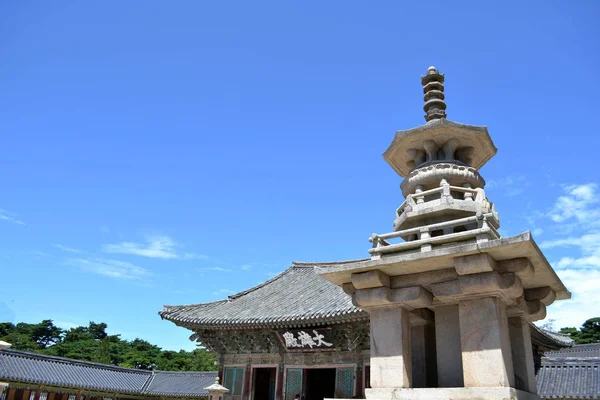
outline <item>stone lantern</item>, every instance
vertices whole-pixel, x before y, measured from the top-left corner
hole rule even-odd
[[[365,390],[367,399],[442,399],[446,400],[471,399],[538,399],[529,327],[531,322],[545,318],[547,306],[558,300],[570,298],[570,293],[550,265],[528,231],[516,236],[500,237],[498,213],[484,191],[485,181],[479,172],[480,168],[495,155],[497,150],[485,126],[474,126],[447,120],[443,74],[431,66],[422,78],[426,124],[409,130],[397,131],[383,158],[404,181],[399,185],[406,200],[396,209],[392,232],[371,235],[370,259],[349,263],[338,263],[316,268],[317,273],[352,296],[354,303],[370,314],[370,389]]]
[[[217,376],[214,384],[211,385],[205,388],[209,393],[209,400],[223,400],[223,397],[225,393],[230,392],[228,391],[230,390],[223,386],[219,383],[219,377]]]

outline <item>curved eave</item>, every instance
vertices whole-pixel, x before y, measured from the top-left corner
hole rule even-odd
[[[240,329],[269,329],[290,328],[314,326],[318,326],[332,324],[339,324],[364,320],[369,321],[369,315],[365,311],[357,310],[356,312],[327,317],[301,318],[292,317],[266,320],[244,321],[215,321],[183,320],[174,318],[164,317],[178,326],[186,328],[194,331],[204,329],[237,330]]]

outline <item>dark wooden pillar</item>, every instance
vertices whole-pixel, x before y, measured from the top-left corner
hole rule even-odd
[[[222,354],[220,354],[220,356],[218,368],[218,373],[217,375],[219,379],[220,384],[223,385],[224,385],[224,365],[223,367],[224,362],[224,358]]]
[[[31,395],[31,390],[23,390],[22,396],[21,399],[24,400],[29,400],[29,399]]]
[[[362,362],[358,362],[357,365],[355,376],[355,397],[358,398],[362,398],[363,396],[363,389],[364,391],[363,384],[363,367]]]
[[[246,366],[244,374],[243,387],[242,400],[248,400],[250,396],[250,390],[251,384],[250,380],[251,378],[251,364],[249,361]]]
[[[55,400],[55,393],[53,392],[48,392],[46,400]]]
[[[284,387],[283,383],[284,377],[284,365],[280,363],[277,373],[275,400],[283,400]]]
[[[6,395],[6,400],[14,400],[15,398],[16,391],[17,389],[9,387]]]

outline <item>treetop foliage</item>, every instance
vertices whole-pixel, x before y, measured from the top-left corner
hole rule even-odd
[[[600,342],[600,316],[595,318],[591,318],[584,322],[582,326],[579,330],[573,327],[567,327],[560,329],[559,333],[568,334],[575,342],[575,344],[585,344],[596,343]]]
[[[175,351],[163,350],[159,347],[139,338],[130,341],[121,339],[119,335],[110,335],[106,332],[107,324],[91,322],[87,327],[81,326],[65,330],[55,326],[52,320],[44,320],[38,324],[18,323],[0,323],[0,339],[12,344],[12,349],[119,366],[133,368],[150,370],[154,369],[170,371],[208,371],[217,369],[215,363],[216,359],[215,355],[202,348],[198,348],[190,352],[185,350]]]

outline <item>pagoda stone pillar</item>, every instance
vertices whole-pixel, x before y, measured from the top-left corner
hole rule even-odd
[[[570,298],[570,294],[547,261],[529,232],[505,238],[499,234],[500,221],[494,205],[485,194],[485,182],[479,171],[497,152],[486,127],[468,125],[447,120],[443,74],[431,66],[422,78],[426,124],[409,130],[397,131],[392,142],[383,155],[388,164],[404,179],[400,186],[406,200],[396,209],[392,232],[370,235],[370,259],[319,266],[316,270],[323,278],[343,288],[357,306],[371,314],[371,388],[365,391],[368,400],[433,399],[455,400],[476,399],[496,400],[537,399],[529,324],[545,317],[545,307],[557,300]],[[425,315],[435,322],[423,326],[409,322]],[[435,345],[427,345],[435,337]]]
[[[411,348],[412,370],[412,387],[421,388],[437,386],[436,338],[435,336],[434,313],[427,309],[422,309],[411,313]]]
[[[531,322],[545,318],[546,314],[546,305],[550,305],[556,298],[556,293],[551,287],[543,287],[534,289],[526,289],[522,298],[519,298],[515,304],[507,309],[509,334],[511,345],[515,383],[515,388],[532,393],[537,393],[537,384],[535,376],[535,367],[534,356],[531,342],[530,327]]]
[[[504,304],[501,299],[493,297],[486,297],[478,299],[459,301],[459,313],[463,374],[465,387],[509,387],[514,386],[514,376],[508,326],[508,321]]]
[[[512,350],[512,356],[516,389],[523,390],[532,393],[537,393],[537,383],[535,375],[532,344],[531,341],[529,321],[525,318],[518,316],[509,318],[509,333]]]
[[[435,325],[436,345],[437,365],[438,387],[459,387],[463,386],[463,371],[461,345],[461,334],[459,322],[459,318],[458,305],[449,305],[445,306],[440,306],[435,308]]]
[[[370,349],[371,357],[370,366],[371,370],[370,382],[371,388],[388,388],[392,387],[407,388],[412,387],[412,371],[410,325],[409,311],[395,305],[374,308],[370,310]]]

